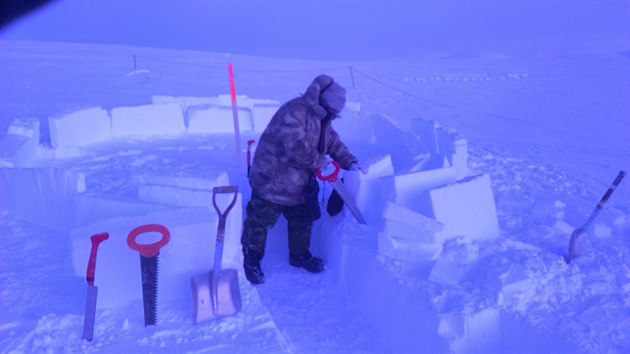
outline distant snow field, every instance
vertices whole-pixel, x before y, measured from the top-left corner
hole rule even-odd
[[[344,64],[294,61],[275,59],[141,48],[4,41],[0,46],[0,67],[0,89],[9,98],[0,103],[6,133],[0,141],[0,231],[0,311],[0,347],[3,353],[37,352],[338,353],[401,352],[452,353],[621,353],[630,351],[630,211],[628,182],[623,180],[583,239],[579,256],[569,265],[565,261],[570,233],[584,223],[618,171],[629,168],[630,100],[627,91],[616,90],[630,81],[628,59],[615,44],[562,48],[562,56],[547,52],[424,58],[425,62],[391,66],[375,63]],[[240,234],[250,191],[246,176],[247,140],[256,141],[281,103],[302,91],[316,75],[327,71],[348,88],[349,106],[333,124],[343,140],[369,169],[369,174],[345,171],[344,182],[353,193],[368,225],[359,224],[348,210],[332,218],[325,211],[331,185],[321,182],[322,217],[315,225],[311,250],[326,259],[327,271],[316,275],[289,266],[285,223],[282,219],[270,232],[263,265],[267,283],[254,287],[247,282],[241,268]],[[237,315],[198,324],[193,322],[190,277],[212,270],[218,217],[212,205],[212,188],[227,185],[239,186],[237,203],[228,216],[222,268],[238,270],[243,308]],[[157,326],[144,327],[139,253],[127,247],[127,236],[134,227],[155,223],[168,227],[172,237],[159,253]],[[91,234],[109,232],[98,253],[95,284],[99,289],[93,342],[82,340],[85,282]],[[241,147],[235,147],[233,112],[226,88],[228,60],[235,63]],[[146,59],[146,68],[130,72],[121,58],[133,52]],[[104,63],[86,63],[80,58],[97,51]],[[594,119],[604,111],[612,129],[603,129]],[[66,80],[86,89],[61,89]]]

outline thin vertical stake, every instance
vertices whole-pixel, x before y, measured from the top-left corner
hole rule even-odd
[[[355,83],[354,78],[353,71],[351,66],[349,66],[349,69],[352,82],[352,87],[355,88]]]
[[[137,69],[136,59],[136,55],[134,53],[133,57],[134,67],[134,71],[138,70]]]

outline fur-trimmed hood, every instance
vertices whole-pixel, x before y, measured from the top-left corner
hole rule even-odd
[[[303,96],[306,101],[308,105],[312,107],[316,116],[321,120],[326,116],[327,112],[325,108],[320,104],[320,96],[322,91],[328,87],[334,82],[333,78],[327,75],[322,74],[316,77],[309,86]]]

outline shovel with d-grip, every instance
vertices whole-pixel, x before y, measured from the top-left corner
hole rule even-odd
[[[214,258],[214,267],[212,271],[200,274],[192,277],[191,282],[193,301],[193,315],[196,323],[206,321],[214,318],[233,315],[240,311],[242,307],[240,291],[238,280],[238,273],[236,269],[221,269],[221,264],[227,215],[236,203],[238,192],[238,186],[224,186],[213,188],[213,204],[215,209],[218,214],[218,226]],[[220,210],[216,201],[216,195],[224,193],[233,194],[232,200],[228,207],[223,211]]]
[[[98,247],[101,242],[109,238],[109,233],[100,233],[91,236],[91,250],[88,263],[86,278],[87,284],[87,292],[85,312],[83,334],[83,339],[90,341],[93,339],[93,333],[95,317],[98,288],[94,286],[96,262]]]

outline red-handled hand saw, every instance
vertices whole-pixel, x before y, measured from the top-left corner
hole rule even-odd
[[[344,201],[345,204],[355,217],[360,224],[367,224],[356,204],[354,197],[352,194],[338,177],[340,170],[340,166],[337,161],[331,160],[323,167],[316,172],[317,178],[323,181],[329,182]]]

